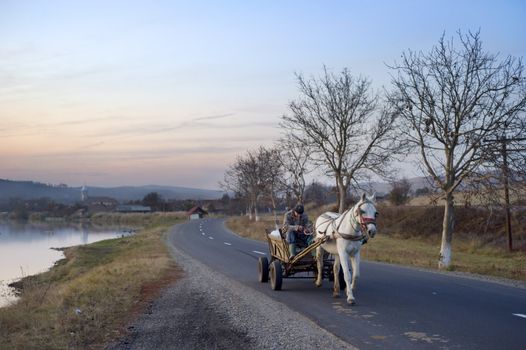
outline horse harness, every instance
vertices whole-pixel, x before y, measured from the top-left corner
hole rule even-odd
[[[373,224],[376,226],[376,218],[364,218],[359,208],[366,203],[365,201],[360,204],[347,210],[338,217],[336,218],[327,218],[329,219],[321,224],[324,224],[330,222],[332,223],[327,226],[324,231],[317,231],[324,236],[327,236],[327,231],[330,226],[332,226],[335,233],[344,239],[354,241],[363,241],[365,244],[369,238],[369,235],[367,229],[367,224]],[[358,220],[355,222],[351,221],[351,227],[352,225],[355,233],[357,230],[356,224],[359,224],[359,229],[362,234],[359,236],[355,236],[350,233],[343,233],[339,231],[341,224],[344,220],[345,215],[347,215],[349,211],[353,210],[355,207],[358,212]],[[336,225],[336,221],[338,218],[342,218],[337,226]]]

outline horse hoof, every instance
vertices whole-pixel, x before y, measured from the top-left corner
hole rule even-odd
[[[315,282],[315,286],[319,288],[320,287],[322,286],[322,283],[320,282],[321,283]]]
[[[333,293],[332,297],[333,295],[333,298],[339,298],[340,297],[339,293]]]
[[[353,299],[349,300],[347,300],[347,303],[350,305],[356,305],[356,301]]]

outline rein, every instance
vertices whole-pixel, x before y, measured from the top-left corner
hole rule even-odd
[[[359,208],[368,201],[361,202],[363,203],[358,203],[354,206],[352,208],[348,209],[337,218],[333,219],[329,219],[321,224],[323,224],[332,221],[326,228],[324,232],[318,232],[326,236],[328,228],[332,225],[334,232],[344,239],[352,241],[356,241],[367,240],[370,238],[368,233],[367,226],[368,224],[372,224],[376,225],[376,218],[364,218]],[[354,230],[353,232],[360,231],[362,235],[356,236],[351,233],[344,233],[339,231],[339,229],[346,216],[351,212],[351,219],[350,223]],[[358,209],[358,220],[352,216],[352,212],[356,212]],[[336,227],[336,222],[339,218],[340,220]],[[352,219],[355,219],[354,223]]]

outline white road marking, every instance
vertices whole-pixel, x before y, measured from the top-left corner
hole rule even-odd
[[[223,243],[226,245],[230,246],[233,244],[226,242]]]
[[[267,254],[262,252],[256,251],[254,250],[253,252],[261,255],[265,255]]]
[[[524,314],[512,314],[515,316],[523,318],[526,318],[526,315]]]
[[[209,236],[208,238],[212,240],[215,239],[213,237]]]

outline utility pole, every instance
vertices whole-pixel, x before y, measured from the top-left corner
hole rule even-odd
[[[511,214],[510,210],[509,189],[509,171],[507,159],[507,138],[504,136],[501,140],[501,149],[503,161],[502,168],[502,172],[504,188],[505,204],[505,211],[506,227],[508,246],[508,251],[512,252],[513,248],[512,239]]]
[[[497,142],[501,143],[500,151],[502,158],[502,164],[501,168],[502,174],[502,181],[504,188],[504,197],[505,201],[504,205],[505,209],[506,231],[507,235],[508,251],[512,252],[513,250],[512,231],[511,218],[510,202],[509,193],[509,181],[508,150],[507,144],[514,141],[518,142],[526,140],[526,138],[507,138],[505,134],[504,136],[495,140],[483,140],[486,142],[490,142],[492,143]],[[520,150],[512,150],[515,151],[522,151]]]

